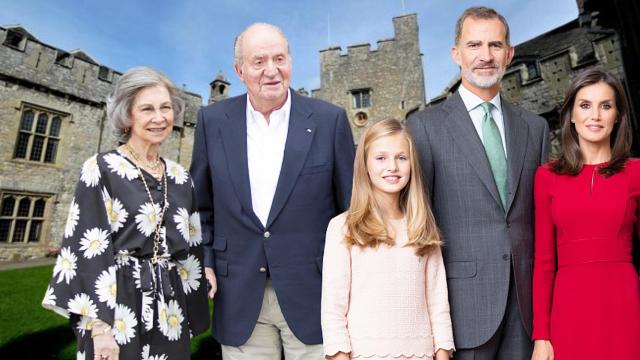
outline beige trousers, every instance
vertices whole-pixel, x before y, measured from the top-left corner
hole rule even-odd
[[[281,360],[282,347],[284,350],[285,360],[319,360],[324,359],[322,344],[312,345],[307,345],[298,340],[288,326],[282,313],[274,290],[269,279],[267,281],[261,311],[256,325],[249,339],[242,345],[238,347],[222,345],[222,356],[224,360]]]

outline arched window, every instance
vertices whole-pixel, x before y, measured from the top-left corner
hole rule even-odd
[[[31,205],[31,199],[27,197],[23,198],[19,201],[17,216],[20,217],[25,217],[29,216],[30,209]]]
[[[14,211],[15,202],[15,198],[11,196],[8,196],[3,199],[2,213],[1,211],[0,215],[3,216],[12,216]]]
[[[42,218],[44,217],[44,213],[46,202],[44,199],[39,199],[35,201],[33,210],[33,214],[32,214],[34,218]]]
[[[34,111],[30,110],[26,110],[25,112],[24,110],[21,120],[21,124],[20,129],[23,130],[31,131],[32,126],[34,117]]]

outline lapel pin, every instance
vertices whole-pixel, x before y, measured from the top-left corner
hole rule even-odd
[[[311,133],[313,131],[309,128],[307,128],[306,131],[307,133]]]

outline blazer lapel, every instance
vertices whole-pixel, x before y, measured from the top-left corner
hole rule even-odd
[[[461,98],[457,91],[443,105],[443,109],[448,112],[448,116],[445,120],[447,127],[451,134],[452,138],[456,145],[461,151],[468,162],[478,175],[481,181],[497,203],[502,204],[485,151],[484,147]]]
[[[287,136],[282,166],[275,193],[268,219],[266,228],[269,228],[281,211],[296,183],[300,172],[303,166],[314,137],[316,130],[316,123],[311,119],[312,111],[304,103],[294,91],[291,91],[291,109]]]
[[[234,103],[233,103],[225,113],[227,117],[225,126],[221,127],[222,136],[221,136],[226,156],[228,169],[232,185],[244,211],[259,228],[263,228],[262,224],[255,214],[252,207],[251,191],[248,168],[247,144],[246,106],[247,96],[242,96]]]
[[[501,99],[505,132],[508,167],[508,183],[509,195],[507,201],[507,213],[510,208],[515,197],[519,185],[519,181],[523,167],[525,151],[527,147],[528,131],[528,126],[525,121],[520,115],[520,111],[507,102],[503,99]]]

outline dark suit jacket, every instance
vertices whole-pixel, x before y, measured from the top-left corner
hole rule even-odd
[[[202,108],[198,116],[191,171],[198,196],[205,252],[205,266],[215,268],[218,290],[214,299],[212,334],[222,344],[236,346],[245,343],[254,329],[262,304],[267,274],[264,269],[268,268],[279,303],[287,323],[298,339],[307,344],[318,344],[322,342],[320,321],[321,273],[326,228],[330,219],[345,210],[349,205],[353,174],[354,146],[350,127],[344,110],[323,101],[297,95],[292,89],[290,118],[282,166],[267,225],[263,226],[252,209],[247,156],[246,95],[236,97]]]
[[[548,126],[544,119],[501,99],[505,129],[508,169],[508,198],[505,212],[483,146],[460,96],[457,92],[440,105],[426,109],[409,118],[409,126],[416,141],[425,181],[436,220],[444,238],[443,256],[447,273],[450,306],[456,347],[461,349],[478,347],[490,339],[501,323],[506,307],[512,266],[520,311],[524,327],[530,334],[532,321],[532,269],[534,226],[533,197],[534,174],[538,166],[545,162],[548,151]]]

